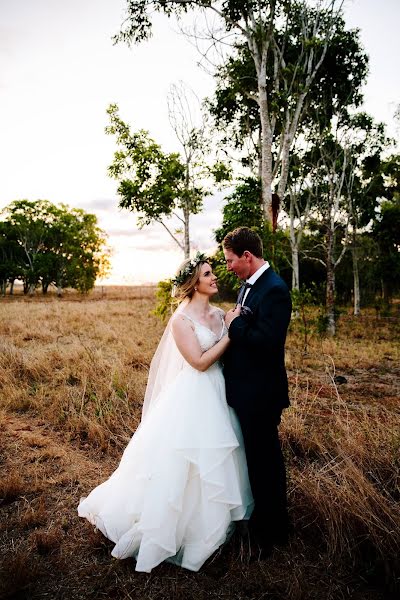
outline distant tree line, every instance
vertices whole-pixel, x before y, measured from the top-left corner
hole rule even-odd
[[[16,200],[2,210],[0,224],[0,281],[1,291],[4,296],[9,285],[9,294],[13,294],[15,280],[22,281],[25,294],[32,294],[37,287],[41,287],[43,294],[46,294],[50,285],[55,285],[60,296],[64,288],[70,287],[82,292],[86,292],[93,288],[96,278],[105,274],[109,266],[108,254],[105,245],[105,233],[98,227],[96,216],[81,209],[71,208],[64,204],[56,205],[46,200],[31,201],[27,200]]]

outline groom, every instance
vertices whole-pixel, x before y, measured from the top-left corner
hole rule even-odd
[[[240,227],[227,234],[222,243],[228,271],[234,272],[243,282],[236,308],[229,311],[225,318],[231,343],[224,357],[224,371],[228,403],[235,409],[240,422],[243,435],[250,480],[255,506],[249,525],[250,538],[259,546],[263,556],[267,556],[273,545],[287,543],[288,523],[286,493],[286,477],[284,461],[278,436],[278,427],[283,409],[289,406],[288,385],[284,359],[284,346],[291,313],[291,301],[289,291],[283,280],[274,272],[263,258],[262,239],[252,230],[246,227]]]

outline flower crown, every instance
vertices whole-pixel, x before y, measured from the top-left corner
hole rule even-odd
[[[174,287],[178,286],[185,282],[188,277],[192,274],[194,270],[199,264],[207,262],[207,258],[205,254],[197,252],[196,256],[190,260],[190,261],[184,269],[179,271],[176,277],[171,280]]]

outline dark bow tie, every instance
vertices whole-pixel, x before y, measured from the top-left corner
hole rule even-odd
[[[237,299],[236,304],[242,304],[246,291],[252,287],[252,284],[246,282],[245,284],[244,282],[239,290],[239,291]]]

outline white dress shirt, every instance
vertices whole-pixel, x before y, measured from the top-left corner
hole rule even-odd
[[[250,278],[246,280],[246,283],[253,285],[257,280],[270,266],[268,261],[266,261]],[[244,305],[248,294],[250,290],[250,288],[248,288],[245,292],[245,294],[242,301],[242,305]]]

